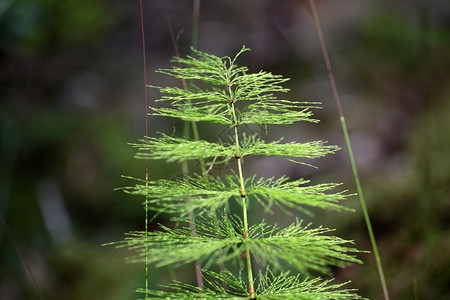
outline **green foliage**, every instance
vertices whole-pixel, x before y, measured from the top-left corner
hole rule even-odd
[[[291,143],[281,143],[282,140],[267,143],[259,138],[255,135],[248,136],[244,134],[241,144],[239,147],[234,144],[224,144],[209,142],[202,140],[188,140],[184,138],[176,138],[161,134],[161,138],[154,138],[150,137],[143,139],[138,143],[130,144],[134,147],[139,148],[135,158],[142,159],[163,159],[169,162],[179,162],[189,160],[208,159],[218,157],[222,158],[221,162],[226,162],[236,157],[242,157],[248,155],[255,155],[281,157],[295,157],[312,159],[335,153],[340,148],[336,146],[325,146],[323,141],[317,141],[305,143],[289,142]]]
[[[241,194],[238,175],[229,175],[221,178],[216,178],[212,176],[198,176],[175,180],[168,180],[162,179],[155,181],[150,181],[145,184],[138,184],[133,187],[124,188],[129,194],[146,196],[147,208],[157,212],[176,213],[184,214],[195,209],[208,209],[214,211],[224,206],[233,198],[240,198]],[[321,184],[313,186],[303,186],[310,181],[302,179],[291,181],[287,177],[263,179],[263,177],[257,180],[254,176],[245,180],[246,196],[252,197],[265,208],[266,212],[271,212],[274,205],[290,213],[284,208],[293,208],[309,214],[307,207],[316,207],[338,211],[347,209],[339,204],[339,201],[346,199],[346,195],[342,192],[328,194],[324,193],[334,188],[339,184]]]
[[[149,232],[130,232],[124,241],[112,244],[132,249],[136,254],[130,258],[130,262],[146,262],[156,267],[181,265],[199,260],[203,262],[202,273],[207,284],[203,289],[179,282],[166,286],[170,291],[139,290],[151,298],[180,299],[215,299],[219,298],[240,299],[316,299],[358,299],[351,289],[341,289],[342,284],[334,284],[311,276],[317,272],[329,275],[331,266],[344,267],[350,263],[361,262],[354,256],[358,251],[351,247],[352,242],[328,234],[333,230],[304,224],[299,220],[285,228],[269,225],[263,220],[258,224],[248,225],[248,203],[259,203],[269,214],[274,206],[289,214],[299,211],[309,214],[312,207],[338,211],[346,209],[339,203],[348,196],[343,192],[329,193],[340,184],[330,183],[306,186],[310,181],[303,179],[291,180],[286,177],[265,179],[254,176],[247,178],[243,176],[242,157],[252,155],[277,157],[308,165],[300,159],[312,159],[335,153],[339,148],[320,141],[302,143],[277,141],[267,142],[256,135],[238,135],[238,126],[245,124],[259,124],[264,126],[276,124],[291,124],[298,121],[318,122],[312,116],[311,109],[319,108],[318,104],[277,99],[279,94],[289,92],[280,85],[288,80],[279,75],[274,75],[268,72],[248,73],[248,68],[235,65],[237,57],[250,49],[244,47],[234,58],[226,57],[221,58],[194,50],[195,57],[175,58],[174,62],[182,66],[158,71],[174,77],[191,81],[191,88],[157,87],[163,95],[159,101],[170,104],[166,107],[154,108],[151,114],[177,118],[187,121],[202,121],[230,126],[235,130],[229,142],[219,142],[181,138],[162,134],[158,137],[147,137],[132,145],[138,149],[137,159],[160,159],[170,162],[183,162],[189,160],[208,160],[210,169],[220,163],[230,166],[237,161],[237,170],[220,177],[211,176],[206,172],[172,180],[141,181],[133,187],[123,188],[127,193],[144,196],[146,208],[157,213],[177,213],[180,217],[174,219],[177,225],[174,229],[160,224],[160,230]],[[207,269],[218,263],[247,273],[247,281],[224,268],[219,274]],[[242,208],[242,216],[231,214],[228,210],[230,201],[236,201]],[[285,265],[289,265],[299,273],[295,277],[281,271]],[[258,271],[254,280],[252,263],[267,267],[265,272]],[[195,211],[195,219],[185,217]]]
[[[339,284],[331,284],[331,280],[327,280],[323,281],[319,278],[301,280],[300,275],[292,276],[288,272],[284,272],[279,275],[275,275],[269,268],[264,273],[260,271],[257,277],[261,279],[257,287],[256,292],[258,295],[258,299],[279,300],[289,299],[296,300],[317,300],[334,299],[338,300],[351,299],[364,299],[354,294],[352,289],[341,289],[347,283]],[[178,299],[249,299],[250,296],[246,282],[241,279],[241,276],[235,276],[228,269],[220,273],[209,271],[205,271],[205,280],[209,286],[202,290],[197,287],[187,284],[179,282],[175,282],[165,287],[171,291],[157,291],[153,290],[147,291],[140,289],[139,292],[145,293],[152,298]]]
[[[332,230],[320,227],[309,229],[310,225],[302,226],[301,222],[298,221],[285,228],[281,229],[275,225],[271,226],[263,223],[250,227],[250,234],[252,238],[246,240],[256,261],[270,263],[274,269],[282,268],[279,260],[283,260],[303,274],[310,274],[309,270],[324,273],[329,273],[328,266],[335,266],[344,267],[349,262],[361,262],[346,252],[354,253],[357,250],[342,246],[351,242],[336,237],[324,235]]]
[[[284,100],[278,100],[273,93],[280,92],[285,92],[289,90],[279,85],[289,80],[281,76],[262,71],[252,74],[247,74],[248,69],[244,67],[239,67],[234,64],[238,56],[249,49],[244,47],[233,59],[227,57],[221,58],[198,51],[192,51],[199,57],[174,58],[173,63],[185,64],[186,68],[176,67],[159,71],[166,74],[182,79],[195,80],[214,86],[208,89],[196,87],[190,90],[168,87],[156,87],[164,94],[160,101],[170,101],[172,108],[153,108],[154,115],[178,118],[187,121],[207,121],[213,123],[233,125],[250,124],[291,124],[298,121],[318,122],[311,118],[312,114],[309,108],[319,108],[318,103],[309,103]],[[232,111],[231,104],[238,102],[250,102],[238,116]]]
[[[218,216],[210,215],[195,219],[196,234],[192,235],[191,229],[187,227],[173,229],[160,225],[162,231],[146,232],[131,232],[121,245],[137,251],[138,255],[129,258],[133,262],[145,262],[145,245],[149,246],[148,261],[158,267],[172,265],[176,266],[202,259],[206,262],[206,266],[210,266],[213,262],[223,262],[239,258],[248,246],[257,262],[264,265],[269,264],[275,269],[282,269],[281,261],[285,261],[302,273],[309,274],[310,270],[328,274],[328,266],[335,266],[344,267],[349,262],[361,262],[351,255],[356,251],[343,245],[351,242],[336,237],[324,235],[332,230],[325,228],[310,228],[310,224],[303,227],[301,220],[282,229],[275,225],[267,225],[264,221],[249,228],[250,239],[244,238],[243,221],[237,216],[227,217],[226,212]],[[176,219],[189,224],[188,219]]]

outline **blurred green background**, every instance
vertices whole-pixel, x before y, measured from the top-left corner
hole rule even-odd
[[[128,145],[144,135],[145,125],[142,50],[138,1],[100,0],[0,0],[0,212],[46,299],[136,299],[135,289],[143,285],[143,266],[126,264],[127,251],[99,245],[121,239],[124,232],[144,229],[141,201],[113,189],[130,183],[120,175],[144,177],[144,162],[133,159],[134,151]],[[343,105],[365,194],[378,242],[392,299],[450,299],[450,24],[450,2],[443,0],[386,1],[352,0],[344,1],[318,0],[317,5]],[[324,109],[316,113],[322,123],[269,128],[270,138],[303,141],[321,139],[344,147],[343,137],[308,1],[283,0],[233,1],[202,1],[199,24],[198,49],[218,55],[234,55],[244,44],[253,49],[239,63],[249,65],[252,71],[263,69],[289,77],[290,99],[322,100]],[[346,153],[343,149],[339,154],[316,162],[317,170],[270,158],[248,160],[245,167],[248,174],[312,178],[313,182],[344,182],[345,189],[356,191]],[[153,71],[167,66],[174,52],[166,19],[163,1],[144,0],[144,11],[149,83],[156,85],[180,84]],[[36,294],[7,231],[0,229],[0,299],[35,299]],[[355,240],[358,248],[370,250],[370,244],[357,197],[353,197],[346,203],[357,212],[339,214],[318,212],[312,222],[337,228],[337,234]],[[381,300],[382,293],[373,256],[363,253],[364,264],[334,271],[339,281],[352,280],[351,287],[359,289],[362,296]],[[192,21],[192,1],[166,0],[166,6],[182,55],[188,54]],[[149,118],[149,133],[181,131],[180,124],[160,118]],[[156,163],[150,170],[151,178],[172,177],[180,173],[178,166]],[[154,284],[166,281],[170,272],[152,269],[151,278]],[[178,279],[192,280],[192,268],[174,270]],[[213,139],[221,135],[200,125],[201,134]],[[154,90],[149,90],[150,105],[158,96]],[[157,222],[167,222],[167,216],[160,216]]]

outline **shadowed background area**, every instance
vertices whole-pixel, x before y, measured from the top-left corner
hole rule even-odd
[[[136,299],[135,289],[143,285],[143,266],[124,263],[128,251],[99,246],[107,242],[121,240],[124,232],[143,229],[144,216],[140,200],[113,189],[131,183],[120,175],[144,177],[144,162],[133,159],[134,150],[126,144],[142,137],[145,131],[145,111],[139,1],[73,0],[1,0],[0,9],[0,212],[10,232],[0,229],[0,299],[30,299],[37,296],[22,264],[25,260],[46,299]],[[450,299],[450,188],[450,4],[444,0],[384,1],[356,0],[341,1],[318,0],[317,4],[353,147],[392,299]],[[345,148],[339,120],[308,1],[231,1],[202,1],[199,23],[198,49],[218,55],[234,55],[244,44],[253,50],[237,62],[248,65],[253,72],[262,69],[291,78],[289,99],[321,101],[324,108],[315,114],[322,121],[317,125],[300,123],[294,126],[269,128],[269,140],[285,136],[286,141],[325,140]],[[144,12],[149,84],[166,86],[182,84],[153,70],[169,66],[169,59],[174,55],[166,14],[170,17],[182,57],[189,52],[192,23],[192,1],[144,1]],[[246,159],[247,175],[305,177],[315,182],[342,182],[351,193],[355,190],[347,155],[344,149],[336,155],[314,162],[320,169],[307,168],[274,158]],[[357,197],[352,197],[346,205],[356,209],[355,213],[318,213],[310,221],[337,229],[337,235],[354,240],[359,249],[370,250],[370,243]],[[364,264],[333,270],[339,281],[353,280],[349,286],[360,290],[359,295],[381,300],[382,292],[373,256],[361,254]],[[151,270],[153,284],[166,283],[174,272],[179,280],[194,281],[193,268]],[[181,124],[167,119],[149,117],[149,132],[182,133]],[[182,173],[178,165],[150,162],[150,178],[171,178]],[[213,140],[224,134],[199,125],[201,135]],[[155,90],[148,89],[150,105],[159,97]],[[169,216],[159,216],[155,222],[167,222]],[[11,235],[15,240],[23,258],[16,251]],[[282,214],[275,214],[283,224]]]

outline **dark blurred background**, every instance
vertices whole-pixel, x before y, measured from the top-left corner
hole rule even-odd
[[[143,285],[143,265],[125,264],[126,250],[99,246],[104,243],[122,239],[124,231],[143,229],[144,216],[140,200],[113,189],[131,184],[120,175],[144,177],[144,162],[133,159],[134,151],[127,143],[136,141],[145,134],[145,108],[139,2],[111,0],[0,0],[0,212],[22,254],[21,258],[4,226],[0,231],[0,299],[35,299],[36,292],[22,265],[25,260],[46,299],[136,299],[134,290]],[[317,4],[363,186],[384,266],[391,299],[450,299],[450,83],[450,2],[443,0],[384,1],[354,0],[341,1],[317,0]],[[202,1],[199,23],[198,49],[218,55],[234,55],[244,44],[253,49],[238,62],[249,65],[251,71],[267,70],[291,78],[289,99],[322,100],[324,108],[316,113],[321,123],[269,128],[269,137],[273,140],[285,135],[287,141],[325,140],[346,148],[308,1],[276,0],[230,1]],[[355,189],[347,154],[343,149],[336,155],[316,162],[318,170],[275,159],[254,159],[246,162],[247,174],[312,178],[313,183],[340,182],[352,193]],[[167,66],[174,53],[162,0],[144,0],[144,12],[149,84],[170,85],[179,83],[153,71]],[[358,249],[371,250],[370,243],[357,197],[351,197],[346,205],[356,209],[355,213],[317,213],[312,222],[336,228],[338,235],[355,240]],[[352,280],[350,287],[359,289],[360,295],[374,299],[383,299],[373,255],[361,254],[364,264],[334,271],[339,281]],[[192,1],[166,0],[166,11],[171,20],[182,56],[189,52],[192,24]],[[159,118],[149,118],[149,133],[181,131],[180,124]],[[178,166],[151,163],[150,178],[173,177],[180,173]],[[151,271],[153,284],[164,282],[167,269]],[[190,270],[173,270],[178,279],[192,281]],[[200,125],[200,133],[213,139],[219,135]],[[158,96],[154,90],[149,90],[150,105]],[[167,222],[167,216],[160,216],[158,222]],[[265,217],[276,222],[277,215]]]

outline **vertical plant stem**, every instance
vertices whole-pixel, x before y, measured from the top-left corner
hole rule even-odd
[[[197,42],[198,30],[198,23],[200,8],[200,0],[194,0],[193,11],[193,21],[192,32],[191,47],[196,47]],[[175,54],[178,57],[180,57],[180,53],[173,29],[172,24],[168,12],[165,0],[162,1],[166,19],[169,29],[171,39]],[[195,121],[189,122],[185,121],[183,124],[183,137],[188,138],[190,134],[190,128],[191,126],[195,140],[200,140],[197,125]],[[198,258],[195,262],[195,271],[196,275],[197,285],[202,290],[204,285],[201,269],[201,264]],[[194,211],[189,211],[188,216],[189,218],[191,231],[193,236],[196,236],[195,215]],[[189,173],[189,166],[187,161],[183,161],[181,165],[183,177],[187,180]],[[206,173],[206,167],[204,159],[200,159],[200,166],[202,174]],[[188,82],[183,78],[181,78],[182,84],[184,90],[188,90]]]
[[[146,88],[147,82],[147,74],[146,70],[147,66],[146,61],[146,53],[145,36],[144,23],[143,8],[143,4],[142,0],[140,0],[140,9],[141,31],[142,48],[143,56],[143,72],[144,86],[145,108],[145,139],[148,144],[148,103],[147,86]],[[145,246],[145,290],[147,294],[148,288],[148,244],[146,241]],[[147,240],[148,234],[148,203],[146,198],[145,205],[145,235]],[[148,188],[148,158],[145,161],[145,184]]]
[[[200,10],[201,0],[194,0],[193,6],[192,21],[191,43],[191,47],[196,48],[197,48],[198,34],[198,26],[199,22]]]
[[[360,201],[361,206],[369,235],[371,241],[374,254],[382,286],[385,299],[389,300],[389,295],[387,289],[386,283],[381,261],[372,227],[369,214],[366,205],[361,186],[355,162],[350,141],[346,124],[344,116],[340,118],[340,119],[347,147],[348,153],[355,182]]]
[[[191,43],[191,47],[195,48],[197,44],[198,28],[198,23],[200,11],[200,0],[194,0],[193,11],[193,22]],[[165,0],[162,1],[166,19],[168,25],[172,43],[176,57],[180,57],[180,53],[170,18],[167,8]],[[192,122],[184,122],[184,128],[183,132],[186,137],[190,136],[189,135],[189,123],[192,128],[193,134],[195,140],[200,140],[199,134],[196,122],[192,120]],[[200,165],[202,173],[206,173],[206,165],[204,159],[200,159]],[[188,90],[188,83],[185,79],[181,79],[182,83],[183,89]],[[187,170],[188,174],[188,167],[184,165],[183,169]]]
[[[249,239],[247,209],[246,199],[247,197],[244,182],[242,168],[241,158],[240,153],[236,153],[236,155],[240,185],[241,193],[240,191],[242,202],[243,215],[244,227],[244,239]],[[256,299],[256,297],[253,282],[252,266],[251,261],[251,256],[249,248],[246,242],[246,250],[245,254],[247,270],[248,281],[248,285],[249,289],[250,299]],[[235,108],[235,102],[232,90],[231,89],[231,83],[229,83],[228,88],[232,110],[233,118],[235,123],[234,126],[234,134],[237,152],[239,148],[238,123]]]
[[[249,239],[248,224],[247,210],[246,199],[246,193],[244,183],[242,168],[241,159],[242,159],[238,154],[237,161],[239,177],[241,191],[242,207],[243,211],[244,231],[244,239]],[[255,299],[255,293],[253,283],[253,278],[251,260],[250,250],[249,249],[248,244],[246,244],[246,251],[245,253],[247,270],[249,289],[250,299]],[[238,136],[237,123],[235,126],[235,137],[237,150],[239,146],[239,140]],[[235,109],[233,103],[232,108],[234,113]]]
[[[198,28],[200,9],[200,0],[194,0],[192,18],[191,45],[192,49],[197,47],[198,32]],[[204,285],[201,269],[201,264],[198,258],[195,262],[195,270],[196,274],[197,286],[202,290]],[[200,139],[198,129],[195,121],[190,122],[195,140],[199,141]],[[196,229],[194,221],[194,211],[189,211],[189,218],[191,221],[191,230],[193,235],[196,236]],[[202,174],[206,174],[206,167],[204,159],[200,159],[200,165]],[[189,122],[184,122],[184,126],[188,127]],[[187,90],[187,86],[185,83],[186,88]]]
[[[199,22],[200,10],[201,0],[194,0],[193,6],[192,19],[191,45],[191,55],[193,55],[192,49],[197,48],[198,34],[198,26]],[[200,139],[196,121],[192,121],[191,124],[193,135],[195,140],[199,141]],[[207,173],[206,172],[206,166],[205,161],[204,159],[200,159],[200,165],[202,173],[203,174]],[[187,87],[191,86],[189,81]]]
[[[382,286],[384,296],[385,300],[389,300],[389,296],[381,261],[374,233],[372,227],[369,214],[366,205],[361,186],[354,158],[347,128],[335,82],[334,75],[332,70],[327,48],[325,44],[319,18],[314,0],[310,0],[314,21],[319,38],[330,81],[332,88],[334,97],[338,110],[341,124],[349,157],[354,178],[360,202],[370,239],[376,261],[378,271]]]

